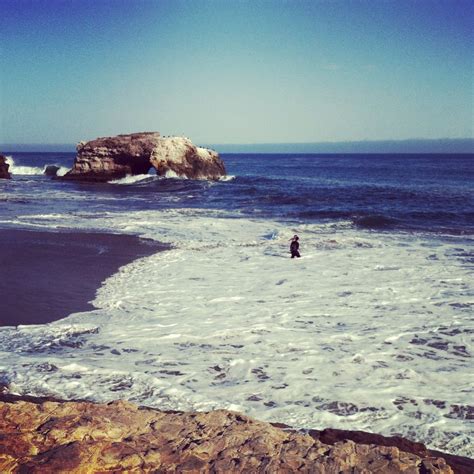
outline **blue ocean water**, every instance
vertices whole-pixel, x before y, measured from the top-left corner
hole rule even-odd
[[[176,179],[161,179],[154,177],[127,182],[123,185],[61,182],[41,175],[45,165],[54,164],[70,169],[74,158],[74,153],[6,153],[15,160],[12,169],[14,180],[2,183],[0,200],[3,204],[0,214],[2,218],[22,213],[34,213],[47,208],[49,212],[73,212],[83,209],[83,199],[88,199],[88,209],[99,212],[117,209],[144,210],[179,208],[201,208],[225,210],[249,216],[282,220],[286,222],[322,222],[348,220],[356,227],[391,231],[419,231],[461,235],[474,233],[474,155],[459,154],[374,155],[248,154],[222,154],[228,173],[233,179],[216,183]],[[64,199],[56,199],[59,192]]]
[[[15,393],[104,401],[122,398],[149,406],[175,410],[233,409],[263,420],[282,422],[294,427],[360,429],[390,435],[402,435],[438,449],[474,457],[472,414],[474,334],[474,155],[279,155],[223,154],[229,177],[216,183],[143,175],[100,184],[55,180],[43,175],[44,165],[58,164],[63,174],[73,163],[74,153],[9,153],[13,180],[0,180],[0,227],[60,231],[88,231],[133,234],[165,243],[170,249],[132,262],[102,282],[89,311],[72,314],[51,324],[0,328],[0,381]],[[296,232],[300,237],[301,259],[289,259],[289,240]]]

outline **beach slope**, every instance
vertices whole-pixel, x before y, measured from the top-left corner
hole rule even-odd
[[[11,229],[1,229],[0,234],[0,303],[0,326],[16,326],[22,324],[45,324],[65,317],[72,313],[86,311],[93,309],[91,301],[103,281],[114,273],[122,266],[138,258],[148,256],[166,247],[156,242],[142,239],[132,235],[122,235],[91,232],[52,232]]]

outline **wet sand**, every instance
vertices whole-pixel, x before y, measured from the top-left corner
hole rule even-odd
[[[89,301],[93,300],[97,290],[105,279],[113,274],[122,266],[138,258],[150,255],[167,247],[154,241],[144,240],[135,236],[95,233],[48,232],[2,229],[0,233],[0,326],[15,326],[21,324],[41,324],[60,319],[73,313],[94,309]]]

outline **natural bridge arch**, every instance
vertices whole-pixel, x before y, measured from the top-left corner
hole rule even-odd
[[[179,176],[184,176],[191,179],[208,179],[215,180],[226,175],[224,164],[216,152],[204,148],[196,147],[189,139],[182,137],[161,137],[158,132],[143,132],[113,137],[99,138],[86,143],[82,142],[77,145],[77,155],[72,169],[62,178],[71,180],[106,181],[122,178],[128,175],[148,174],[151,167],[155,169],[157,175],[164,176],[170,170]]]

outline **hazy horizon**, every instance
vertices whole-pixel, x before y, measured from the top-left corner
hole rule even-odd
[[[0,0],[1,73],[0,78],[0,143],[69,143],[138,130],[158,130],[164,135],[184,135],[199,143],[294,143],[345,142],[423,138],[474,138],[473,85],[474,5],[469,1],[343,1],[251,1],[231,2],[169,0]]]
[[[323,142],[251,143],[197,143],[198,145],[211,148],[221,153],[325,153],[329,154],[334,153],[402,153],[463,153],[474,154],[474,139],[469,138],[449,139],[422,139],[355,141]],[[39,144],[31,143],[27,144],[0,144],[0,152],[75,152],[76,143],[59,143]]]

